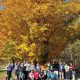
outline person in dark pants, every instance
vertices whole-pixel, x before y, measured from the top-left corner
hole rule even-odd
[[[24,80],[28,80],[29,76],[28,77],[30,70],[30,65],[27,61],[24,65],[24,73],[25,77]]]
[[[54,61],[53,64],[53,70],[56,75],[56,77],[59,77],[59,65],[58,61]]]
[[[28,78],[28,74],[26,70],[26,66],[24,66],[23,68],[24,76],[25,74],[24,80],[27,80]]]
[[[7,67],[7,80],[11,80],[10,79],[12,75],[11,76],[12,73],[12,69],[13,67],[10,62],[9,65]]]
[[[66,75],[65,66],[65,62],[61,62],[63,63],[63,69],[64,79],[66,79]]]
[[[16,62],[15,64],[14,71],[15,69],[15,74],[17,78],[17,80],[19,80],[19,72],[20,62]]]
[[[65,64],[64,68],[65,66],[65,71],[66,79],[69,79],[69,66],[70,65],[66,64]]]

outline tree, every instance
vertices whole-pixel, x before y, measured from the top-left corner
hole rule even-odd
[[[78,66],[79,68],[80,63],[79,65],[80,57],[80,40],[77,39],[74,43],[71,44],[70,42],[67,47],[66,47],[64,52],[61,56],[63,60],[67,61],[69,64],[69,62],[73,62],[77,68]]]
[[[11,40],[8,40],[2,48],[1,51],[2,49],[1,58],[5,57],[4,58],[9,60],[10,59],[13,61],[15,59],[16,53],[16,45],[15,47],[16,42],[14,40],[10,39]]]
[[[28,0],[17,0],[13,1],[9,0],[6,0],[1,3],[6,7],[5,10],[1,11],[0,14],[1,14],[1,18],[0,20],[3,22],[1,22],[2,28],[1,34],[2,33],[4,29],[4,33],[5,31],[4,37],[5,35],[8,39],[9,37],[8,32],[11,31],[12,33],[12,35],[11,36],[16,38],[17,40],[17,44],[20,46],[22,46],[24,42],[25,42],[24,47],[28,48],[32,51],[30,46],[33,44],[37,45],[36,46],[36,48],[34,48],[34,54],[38,57],[44,59],[44,55],[45,56],[47,60],[47,58],[51,58],[50,59],[56,56],[62,52],[67,44],[68,44],[69,40],[69,38],[75,35],[78,30],[78,28],[73,28],[76,26],[71,27],[71,25],[70,25],[79,14],[80,8],[80,3],[78,2],[72,1],[68,1],[70,2],[65,3],[61,0]],[[26,36],[28,38],[28,42],[23,41],[22,40],[21,35]],[[6,24],[2,24],[2,23],[6,22],[4,23]],[[27,54],[25,55],[28,55],[28,53],[26,52]],[[29,44],[28,45],[28,46],[25,45]],[[25,54],[24,51],[23,53]]]

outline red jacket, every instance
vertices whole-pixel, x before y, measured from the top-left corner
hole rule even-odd
[[[38,79],[39,77],[39,72],[34,72],[34,78]]]
[[[70,65],[70,69],[72,72],[75,68],[74,67],[74,65]]]

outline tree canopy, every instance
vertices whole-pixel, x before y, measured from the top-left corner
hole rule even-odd
[[[3,52],[7,44],[8,45],[13,44],[13,46],[9,46],[6,51],[9,50],[12,50],[10,51],[11,53],[13,48],[14,49],[15,47],[15,51],[14,54],[26,59],[29,58],[33,58],[37,57],[39,60],[42,59],[50,59],[62,53],[63,50],[64,52],[65,47],[71,39],[73,37],[79,33],[80,33],[80,27],[77,21],[78,16],[79,18],[80,10],[80,2],[72,0],[67,2],[66,1],[58,0],[3,0],[1,4],[5,7],[3,11],[2,9],[0,12],[0,46]],[[12,47],[12,49],[10,49],[8,48]],[[12,41],[12,43],[9,42]],[[7,56],[7,51],[6,54]]]

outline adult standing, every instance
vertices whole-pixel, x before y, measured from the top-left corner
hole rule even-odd
[[[19,70],[20,62],[16,62],[14,67],[16,78],[17,76],[17,80],[19,80]]]
[[[24,73],[23,68],[24,70],[24,64],[22,63],[19,68],[19,80],[24,80]]]
[[[26,75],[26,79],[28,79],[28,76],[31,69],[31,65],[27,62],[26,69],[27,74]]]
[[[64,79],[66,79],[66,75],[65,68],[65,62],[63,60],[62,65],[63,63],[63,69]]]
[[[67,64],[66,63],[64,67],[65,69],[66,80],[69,80],[69,65]]]
[[[50,62],[49,69],[51,71],[53,71],[54,67],[52,62]],[[54,63],[54,65],[55,65],[55,64]]]
[[[53,64],[54,72],[56,75],[57,78],[59,75],[59,63],[56,61],[55,60]]]
[[[75,68],[73,64],[74,63],[70,63],[70,79],[75,80]]]
[[[28,78],[28,73],[26,69],[26,68],[28,64],[28,62],[24,61],[23,71],[24,73],[24,80],[27,80]]]
[[[30,64],[30,70],[34,70],[33,71],[35,70],[35,66],[33,62]]]
[[[59,76],[60,80],[62,79],[63,80],[64,78],[64,71],[63,73],[64,66],[61,61],[60,63],[59,61]]]
[[[39,73],[41,70],[41,66],[40,68],[39,62],[36,67],[36,69]]]
[[[13,67],[11,63],[9,63],[7,67],[7,80],[11,80],[10,79],[12,76],[12,71]]]

